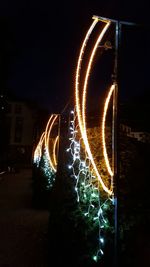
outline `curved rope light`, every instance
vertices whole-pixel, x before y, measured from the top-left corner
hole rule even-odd
[[[103,37],[105,33],[110,25],[110,21],[105,22],[106,24],[99,36],[95,44],[91,54],[88,66],[86,73],[83,91],[82,102],[82,113],[81,110],[80,104],[79,89],[79,81],[81,65],[82,55],[84,53],[84,49],[86,45],[90,35],[95,26],[98,21],[98,19],[96,18],[89,29],[83,42],[80,52],[78,61],[76,74],[75,91],[76,104],[77,116],[81,133],[85,146],[85,148],[91,161],[92,165],[100,183],[105,192],[106,192],[110,195],[112,194],[112,190],[109,189],[104,183],[99,173],[92,155],[89,144],[87,136],[86,128],[85,115],[86,94],[87,91],[88,79],[90,72],[92,64],[97,48]]]
[[[111,168],[109,160],[106,146],[105,135],[105,127],[107,112],[110,100],[111,97],[115,89],[115,84],[112,84],[110,88],[107,96],[106,99],[104,106],[103,116],[102,121],[102,137],[103,153],[106,165],[108,172],[109,173],[112,178],[113,176],[113,172]]]
[[[88,140],[86,128],[86,117],[85,112],[86,102],[86,98],[88,83],[91,68],[94,58],[96,52],[99,44],[102,40],[103,37],[107,30],[110,25],[110,22],[107,22],[105,26],[99,35],[99,36],[96,42],[92,51],[88,65],[88,66],[85,78],[83,91],[82,104],[82,117],[83,125],[84,137],[84,141],[86,145],[86,149],[89,157],[93,166],[95,172],[98,178],[98,179],[102,186],[105,191],[109,194],[111,194],[112,193],[104,183],[101,177],[94,160],[90,147]]]
[[[58,144],[59,138],[59,136],[57,136],[54,141],[53,148],[53,161],[55,166],[57,166],[57,162],[56,149]]]
[[[41,158],[42,154],[42,147],[44,139],[45,133],[46,132],[43,132],[38,143],[34,152],[34,156],[33,159],[34,157],[34,162],[36,162],[36,160]]]
[[[56,120],[58,117],[58,115],[54,114],[52,114],[47,124],[45,132],[45,146],[48,157],[50,164],[50,165],[52,168],[55,173],[56,171],[56,167],[55,167],[49,151],[49,141],[52,129]]]
[[[75,93],[76,105],[77,115],[80,129],[82,132],[82,117],[80,105],[79,90],[79,81],[81,66],[82,58],[84,54],[85,49],[90,36],[92,32],[98,21],[98,19],[94,19],[94,20],[87,33],[83,42],[82,46],[80,50],[79,58],[78,59],[76,72],[75,85]]]

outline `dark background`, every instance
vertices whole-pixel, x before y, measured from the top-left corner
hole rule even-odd
[[[123,122],[133,127],[138,126],[137,130],[149,131],[149,91],[150,87],[149,70],[150,55],[149,46],[150,27],[149,22],[149,10],[148,3],[141,1],[100,1],[26,1],[10,1],[0,2],[0,31],[1,35],[0,48],[0,90],[4,92],[15,93],[18,97],[25,98],[35,101],[42,107],[48,109],[49,113],[53,112],[57,113],[62,111],[69,100],[74,94],[74,82],[76,65],[81,43],[90,24],[91,20],[93,14],[116,19],[136,22],[138,25],[134,27],[123,26],[122,30],[121,41],[119,67],[119,80],[120,104],[125,104],[121,110],[121,118]],[[129,169],[130,172],[125,176],[126,188],[124,184],[118,187],[125,190],[119,194],[119,213],[121,219],[120,226],[124,220],[128,227],[125,241],[126,249],[123,259],[136,259],[136,266],[138,261],[140,267],[143,262],[143,258],[147,261],[149,253],[149,191],[148,193],[149,185],[149,171],[148,164],[149,148],[147,144],[137,144],[137,141],[131,141],[127,140],[124,145],[121,151],[125,152],[124,162],[133,167]],[[107,67],[110,63],[111,54],[105,54],[106,57],[99,58],[102,60],[96,62],[96,69],[92,76],[91,87],[94,96],[103,95],[107,85],[107,81],[104,77],[107,72]],[[65,254],[68,248],[69,241],[62,238],[64,233],[57,233],[57,240],[55,236],[56,250],[60,240],[66,240],[67,249],[64,248]],[[60,230],[60,222],[64,222],[58,219],[58,214],[54,214]],[[57,192],[63,191],[58,181]],[[61,177],[64,175],[61,168],[57,175]],[[131,215],[133,215],[133,226],[130,227]],[[62,199],[66,200],[66,187]],[[111,77],[112,65],[108,72]],[[131,162],[130,158],[130,154],[134,155]],[[95,107],[95,99],[91,104]],[[54,223],[51,229],[56,228]],[[66,232],[70,233],[65,225]],[[134,146],[134,154],[131,146]],[[139,234],[140,233],[141,237],[138,242]],[[131,266],[124,262],[125,266]],[[67,203],[73,203],[70,201],[66,201]],[[67,236],[70,241],[69,233]],[[58,255],[54,253],[54,257]],[[61,164],[65,162],[60,161]],[[75,255],[74,251],[71,252]],[[125,214],[125,220],[123,216]]]
[[[150,56],[149,49],[149,34],[148,3],[141,1],[107,1],[78,1],[80,0],[72,1],[12,1],[8,0],[0,3],[0,30],[1,34],[0,53],[0,86],[1,90],[8,90],[23,98],[32,99],[51,112],[60,112],[74,93],[74,84],[75,70],[80,47],[84,36],[92,20],[91,19],[93,14],[123,20],[136,22],[141,25],[138,27],[124,27],[122,37],[122,44],[123,50],[121,55],[122,75],[122,84],[121,93],[124,99],[128,98],[128,94],[134,96],[150,88],[148,64]]]

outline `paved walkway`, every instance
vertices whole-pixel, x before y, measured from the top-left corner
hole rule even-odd
[[[30,169],[27,169],[15,174],[8,174],[0,175],[0,267],[47,267],[47,237],[49,214],[47,210],[35,210],[32,206],[32,186],[31,188],[32,179],[31,178],[32,174]]]

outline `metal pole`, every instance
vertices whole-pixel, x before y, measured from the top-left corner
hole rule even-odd
[[[114,202],[114,226],[115,230],[114,243],[114,267],[115,267],[119,266],[118,261],[119,261],[118,248],[118,184],[119,172],[118,167],[119,169],[118,162],[118,142],[119,132],[118,113],[118,56],[120,40],[120,36],[121,24],[118,20],[115,23],[115,53],[114,72],[114,80],[115,88],[113,94],[113,108],[112,127],[112,156],[113,176],[113,182]]]
[[[57,153],[57,164],[58,162],[59,151],[60,141],[60,124],[61,120],[61,116],[59,113],[58,117],[59,115],[58,122],[58,140]]]

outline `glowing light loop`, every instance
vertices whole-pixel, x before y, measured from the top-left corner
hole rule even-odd
[[[92,155],[89,144],[87,136],[86,128],[85,115],[85,114],[86,94],[88,82],[88,79],[90,72],[92,64],[98,45],[102,39],[110,24],[110,22],[107,22],[105,26],[99,36],[95,44],[92,52],[90,58],[86,74],[85,79],[83,91],[82,100],[82,113],[81,110],[80,100],[79,93],[79,81],[81,65],[81,57],[84,52],[85,44],[86,44],[90,34],[92,31],[97,22],[97,18],[92,24],[84,40],[81,48],[77,66],[76,76],[75,89],[76,107],[78,120],[81,133],[83,140],[84,140],[85,148],[87,152],[92,164],[97,177],[105,192],[106,192],[110,195],[112,194],[112,190],[109,189],[104,183],[99,173]]]
[[[110,164],[107,151],[105,137],[105,127],[106,117],[107,113],[110,100],[110,99],[115,88],[115,84],[112,84],[110,88],[107,96],[106,99],[104,107],[103,115],[102,124],[102,137],[103,153],[106,165],[108,172],[109,173],[112,178],[113,176],[113,174]]]

